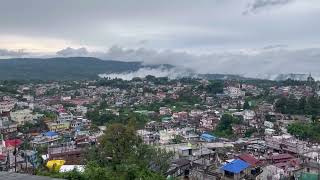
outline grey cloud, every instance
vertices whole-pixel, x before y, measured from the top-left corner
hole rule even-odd
[[[247,8],[244,12],[243,14],[247,14],[253,12],[251,13],[256,13],[256,12],[261,10],[265,8],[269,8],[275,6],[280,6],[288,4],[294,1],[295,0],[253,0],[253,2],[249,3],[248,2]]]
[[[96,47],[100,48],[109,47],[115,44],[130,48],[144,47],[157,49],[212,48],[228,49],[233,48],[251,48],[265,44],[302,44],[306,46],[319,37],[320,25],[318,21],[320,16],[319,11],[307,9],[310,6],[319,7],[319,0],[302,0],[298,10],[302,9],[301,13],[295,13],[294,9],[276,11],[277,15],[270,14],[266,16],[260,14],[255,16],[241,16],[245,6],[249,3],[249,9],[255,12],[262,8],[283,4],[290,0],[203,0],[199,1],[189,0],[159,1],[141,0],[137,1],[113,0],[61,0],[57,1],[47,0],[30,0],[26,1],[16,0],[2,0],[0,8],[0,35],[15,35],[37,39],[46,38],[64,40],[68,42],[62,46],[84,46],[92,48]],[[292,21],[297,18],[300,21]],[[144,40],[149,40],[145,44]]]
[[[88,55],[88,53],[87,49],[82,47],[83,48],[77,48],[79,49],[75,48],[68,47],[66,48],[61,50],[55,53],[60,56],[84,56]]]
[[[67,48],[55,53],[59,56],[89,56],[126,61],[142,61],[149,64],[158,63],[163,64],[167,63],[186,68],[191,68],[199,72],[210,73],[230,73],[256,75],[260,73],[303,72],[316,72],[319,65],[319,49],[310,49],[320,46],[320,22],[319,0],[203,0],[199,1],[189,0],[163,0],[159,1],[141,0],[137,1],[131,0],[61,0],[57,1],[47,0],[0,0],[0,40],[1,48],[13,49],[17,48],[17,44],[25,45],[26,51],[34,49],[42,55],[40,51],[50,55],[54,50],[50,47],[87,47],[91,52],[84,48]],[[242,16],[243,9],[248,5],[247,11],[256,14],[253,16]],[[276,13],[256,13],[266,9],[276,9]],[[48,43],[43,46],[31,47],[37,43],[44,40]],[[114,46],[106,52],[98,51],[116,44],[120,46]],[[19,54],[5,52],[6,55],[21,55]],[[287,8],[273,8],[283,6]]]
[[[275,49],[288,48],[288,45],[281,44],[277,44],[275,45],[269,45],[262,48],[266,50]]]
[[[191,53],[171,51],[169,50],[159,51],[142,48],[138,49],[125,49],[115,45],[106,52],[89,52],[88,55],[98,57],[102,59],[109,60],[132,61],[141,61],[147,64],[170,64],[183,69],[189,69],[198,73],[215,73],[238,74],[250,77],[268,77],[275,74],[292,73],[308,73],[319,74],[318,69],[320,65],[320,48],[295,49],[277,48],[255,50],[255,53],[233,52],[225,52],[196,55]]]
[[[4,57],[20,57],[26,55],[30,54],[29,53],[22,49],[18,50],[14,50],[0,49],[0,58],[1,56]]]

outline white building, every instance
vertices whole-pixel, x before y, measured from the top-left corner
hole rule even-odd
[[[31,110],[27,109],[23,109],[25,110],[20,110],[12,112],[10,112],[10,116],[12,121],[16,122],[20,125],[22,125],[26,123],[26,122],[30,122],[33,121],[35,116],[33,115]]]
[[[17,123],[9,120],[8,117],[0,117],[0,130],[2,134],[5,134],[15,132],[17,131]]]
[[[137,133],[142,139],[143,140],[145,144],[152,144],[156,143],[159,139],[159,134],[145,130],[138,130]]]
[[[267,128],[266,130],[265,128],[265,135],[270,135],[268,136],[274,135],[275,131],[276,130]]]
[[[244,120],[253,120],[255,116],[255,112],[251,110],[246,110],[242,112],[244,113],[243,114]]]
[[[191,112],[189,114],[190,117],[198,117],[203,115],[205,113],[201,110],[191,110]]]
[[[61,98],[61,101],[67,101],[72,99],[71,96],[61,96],[60,100]]]
[[[214,123],[218,121],[218,118],[206,117],[205,117],[201,119],[200,122],[200,126],[206,129],[210,130],[214,130],[215,126],[217,125]]]
[[[171,113],[172,113],[170,108],[164,107],[160,107],[159,112],[160,115],[171,115]]]
[[[91,126],[91,120],[89,120],[85,118],[82,117],[82,116],[78,116],[76,117],[72,120],[70,125],[72,129],[73,128],[75,129],[80,128],[87,128]]]
[[[257,176],[256,179],[257,180],[265,180],[265,179],[280,180],[282,176],[283,178],[285,175],[285,174],[284,170],[273,165],[269,165],[269,166],[264,167],[262,173]]]
[[[268,121],[264,121],[264,126],[271,129],[275,126],[274,125],[272,122]]]
[[[231,87],[228,87],[224,88],[224,94],[228,95],[229,97],[234,98],[245,96],[245,92],[243,91],[239,88],[230,86]]]
[[[70,121],[74,120],[73,119],[73,115],[72,114],[64,113],[59,113],[59,115],[57,121],[59,123]]]
[[[174,130],[163,130],[159,132],[160,138],[159,143],[162,144],[167,144],[172,140],[174,139],[177,134],[178,136],[178,132]]]
[[[76,108],[76,111],[84,115],[87,113],[88,109],[87,107],[78,105]]]
[[[27,102],[31,102],[34,101],[34,97],[30,95],[23,95],[23,97],[21,97],[27,101]]]

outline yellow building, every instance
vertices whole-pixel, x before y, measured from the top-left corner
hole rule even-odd
[[[64,122],[62,123],[49,123],[48,126],[49,130],[52,131],[61,131],[68,130],[70,126],[70,122]]]

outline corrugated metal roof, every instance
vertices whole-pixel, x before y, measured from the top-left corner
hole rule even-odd
[[[252,165],[256,165],[259,161],[259,160],[252,156],[248,154],[243,154],[239,156],[240,159]]]
[[[210,134],[204,133],[200,136],[202,137],[209,138],[216,138],[216,137]]]
[[[238,174],[239,173],[250,166],[248,163],[242,160],[238,159],[237,159],[233,161],[229,163],[228,163],[222,167],[222,171],[223,170],[227,171]]]
[[[58,135],[59,134],[53,131],[49,131],[43,134],[46,136],[49,136],[50,137]]]
[[[318,174],[304,173],[302,173],[300,177],[297,179],[302,180],[318,180],[318,176],[320,176]]]

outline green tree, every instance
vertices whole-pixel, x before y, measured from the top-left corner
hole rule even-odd
[[[250,105],[248,101],[246,100],[243,106],[243,109],[247,110],[250,109]]]
[[[232,128],[232,124],[234,121],[234,119],[232,115],[228,114],[224,114],[221,118],[217,126],[215,132],[214,130],[214,134],[219,135],[217,136],[227,137],[233,134]]]
[[[78,171],[74,171],[66,173],[48,172],[40,171],[40,174],[58,178],[62,178],[70,180],[95,180],[106,179],[115,180],[140,179],[144,180],[153,179],[166,179],[163,175],[168,170],[173,154],[169,153],[162,149],[157,149],[151,146],[144,144],[140,138],[135,134],[134,120],[129,120],[128,125],[120,124],[112,124],[108,126],[100,141],[100,144],[89,149],[86,160],[86,166],[83,173],[79,173]]]
[[[206,86],[206,91],[210,94],[214,95],[218,93],[222,93],[223,91],[224,86],[223,81],[210,81],[209,85]]]
[[[109,169],[112,173],[116,173],[127,178],[124,179],[134,179],[138,177],[145,176],[160,176],[168,170],[172,154],[160,149],[157,149],[148,145],[144,144],[140,138],[136,135],[134,126],[135,124],[133,120],[129,120],[129,125],[117,124],[112,124],[108,126],[106,131],[104,135],[102,136],[100,145],[96,148],[93,148],[89,154],[88,161],[94,162],[100,166],[98,167],[104,167]]]
[[[277,112],[286,113],[287,113],[287,98],[283,97],[281,97],[281,98],[277,100],[275,104],[275,108]]]
[[[307,105],[306,97],[303,97],[299,99],[298,104],[298,108],[300,113],[302,114],[306,112],[306,103]]]

